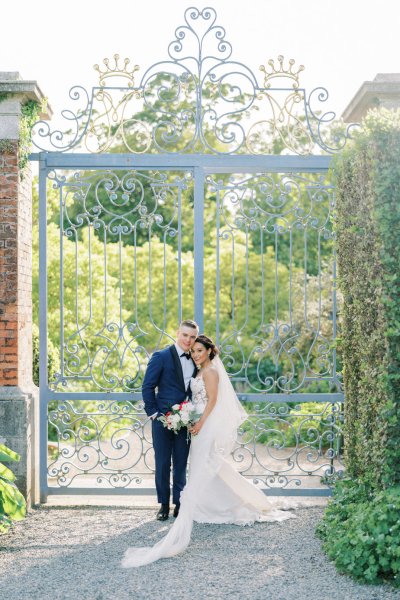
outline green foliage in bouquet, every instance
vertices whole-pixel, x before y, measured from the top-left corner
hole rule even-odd
[[[24,519],[26,512],[26,503],[24,498],[17,488],[14,482],[16,478],[13,472],[2,463],[5,462],[19,462],[20,456],[2,444],[0,444],[0,533],[6,533],[11,525],[13,520],[17,521]]]
[[[318,525],[317,533],[324,543],[324,549],[329,558],[334,562],[338,570],[364,582],[375,584],[385,580],[400,587],[400,486],[377,492],[363,482],[344,480],[336,485],[333,497],[328,506],[322,522]]]

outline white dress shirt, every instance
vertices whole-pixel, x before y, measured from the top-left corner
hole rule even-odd
[[[175,342],[175,347],[179,357],[180,357],[181,366],[182,366],[183,375],[185,386],[185,390],[188,390],[189,383],[194,371],[194,367],[192,359],[187,359],[185,356],[181,357],[181,353],[182,354],[186,352]]]

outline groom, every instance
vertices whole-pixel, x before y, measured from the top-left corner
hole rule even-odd
[[[146,413],[152,420],[152,432],[155,457],[155,478],[158,501],[161,505],[157,515],[158,520],[163,521],[169,518],[171,461],[173,469],[173,489],[174,517],[178,517],[180,505],[180,495],[186,483],[186,471],[189,447],[186,428],[182,428],[177,434],[165,428],[157,418],[161,414],[167,413],[174,404],[178,404],[185,400],[191,393],[189,385],[190,379],[195,374],[195,366],[191,356],[190,351],[199,332],[198,326],[193,320],[183,320],[178,329],[175,344],[153,354],[148,364],[143,383],[142,392]]]

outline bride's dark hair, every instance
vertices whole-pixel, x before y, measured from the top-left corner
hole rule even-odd
[[[195,342],[201,343],[207,350],[211,349],[210,355],[209,356],[211,361],[219,352],[218,349],[212,340],[212,339],[207,336],[203,334],[201,334],[196,338]]]

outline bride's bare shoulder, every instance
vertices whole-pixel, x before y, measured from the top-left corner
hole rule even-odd
[[[212,366],[212,365],[202,371],[202,375],[205,382],[210,382],[210,383],[214,382],[218,382],[219,378],[219,376],[217,370],[214,366]]]

